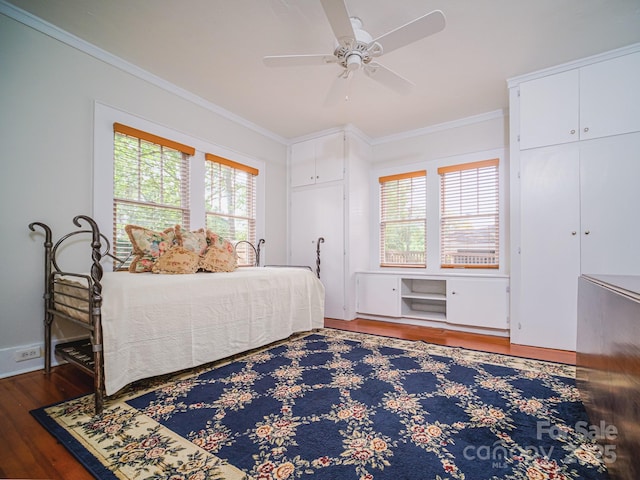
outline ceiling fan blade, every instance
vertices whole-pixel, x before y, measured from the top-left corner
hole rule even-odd
[[[351,89],[351,84],[353,75],[351,71],[347,75],[344,71],[335,79],[330,88],[324,103],[324,107],[332,107],[349,100]]]
[[[439,10],[435,10],[387,33],[375,39],[372,43],[376,42],[382,45],[383,51],[385,54],[426,37],[432,35],[441,31],[445,28],[446,22],[444,14]]]
[[[372,62],[364,67],[364,71],[366,75],[382,84],[403,95],[409,94],[415,85],[413,83],[380,64]]]
[[[353,28],[346,5],[344,0],[321,0],[321,3],[336,38],[341,45],[355,38],[355,34]]]
[[[336,57],[332,55],[320,54],[309,54],[307,55],[292,55],[270,56],[266,56],[262,59],[264,64],[269,67],[281,67],[304,66],[311,66],[331,64],[337,61]]]

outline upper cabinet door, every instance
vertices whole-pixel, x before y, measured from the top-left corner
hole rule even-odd
[[[575,141],[579,140],[579,73],[577,69],[532,80],[520,84],[520,149],[526,149]]]
[[[316,183],[321,183],[339,180],[342,180],[344,175],[344,160],[345,156],[344,139],[343,133],[335,133],[316,139]]]
[[[640,52],[638,52],[580,68],[580,133],[581,139],[588,139],[640,131],[640,116],[638,112],[640,108]]]
[[[291,186],[298,186],[309,185],[315,183],[315,141],[311,140],[293,144],[291,147],[291,155],[292,159],[291,166]]]

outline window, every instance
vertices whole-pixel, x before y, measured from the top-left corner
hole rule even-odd
[[[381,266],[414,267],[426,267],[426,170],[382,177],[379,178],[380,188],[380,258]]]
[[[440,217],[441,261],[441,268],[499,268],[499,205],[498,198],[499,188],[498,159],[483,161],[444,167],[438,169],[441,181],[441,213]]]
[[[189,157],[195,154],[194,148],[114,122],[113,218],[114,234],[113,251],[116,257],[125,258],[131,252],[131,244],[123,226],[133,224],[155,230],[161,230],[179,224],[189,228],[190,221],[189,198]]]
[[[205,211],[207,228],[230,240],[234,244],[241,241],[248,241],[256,245],[256,180],[259,170],[212,154],[205,154],[206,163],[205,186]],[[237,249],[239,265],[252,265],[256,262],[253,249],[246,244],[240,244]]]

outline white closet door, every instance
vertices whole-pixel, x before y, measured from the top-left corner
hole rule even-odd
[[[321,255],[320,276],[325,289],[325,317],[343,319],[345,315],[344,274],[344,210],[343,185],[331,185],[295,191],[291,192],[291,263],[297,265],[309,265],[316,273],[316,257],[317,239],[322,236],[325,241],[320,245]]]
[[[520,85],[520,149],[526,149],[575,141],[579,140],[579,76],[578,69],[525,82]]]
[[[521,152],[521,299],[517,326],[512,324],[512,339],[513,343],[561,349],[576,350],[577,283],[580,272],[579,175],[579,146],[573,143],[554,147],[543,148]]]
[[[638,112],[640,105],[640,52],[580,68],[580,116],[581,140],[640,131],[640,116]]]
[[[583,274],[640,275],[640,157],[640,132],[584,142],[581,147],[580,159],[581,193],[581,243],[582,247],[581,270]]]

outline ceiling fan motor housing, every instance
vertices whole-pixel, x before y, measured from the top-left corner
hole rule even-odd
[[[372,47],[371,43],[374,38],[367,32],[362,29],[362,21],[357,17],[350,17],[351,22],[355,38],[342,39],[334,52],[335,57],[338,59],[338,63],[348,70],[353,71],[357,70],[364,64],[368,64],[372,60],[374,56],[379,56],[382,52],[382,48],[376,42]]]

